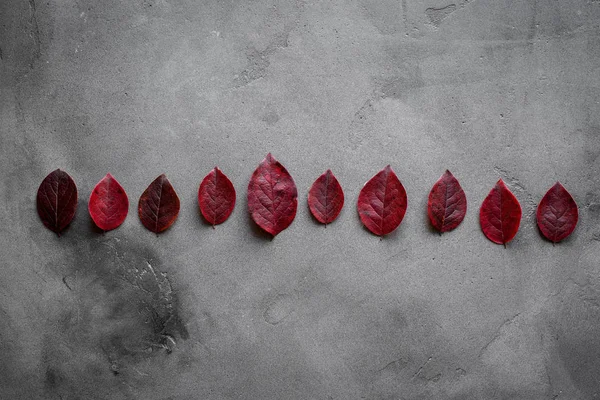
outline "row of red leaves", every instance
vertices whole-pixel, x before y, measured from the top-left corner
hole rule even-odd
[[[297,207],[297,190],[293,179],[284,166],[269,153],[254,172],[249,182],[247,198],[249,211],[253,220],[264,230],[274,236],[288,227],[295,218]],[[401,224],[407,208],[407,196],[404,187],[389,165],[367,182],[360,192],[357,206],[360,219],[367,229],[379,236],[389,234]],[[74,217],[77,204],[77,188],[72,178],[65,171],[55,170],[42,181],[37,194],[37,210],[42,221],[46,227],[60,235]],[[518,200],[500,178],[482,203],[480,214],[481,227],[486,237],[493,242],[504,245],[513,239],[519,228],[522,212]],[[537,223],[541,233],[553,243],[561,241],[572,233],[578,221],[578,209],[573,197],[558,181],[543,197],[537,209]],[[428,202],[428,213],[432,226],[440,232],[447,232],[456,228],[464,219],[467,209],[466,197],[459,181],[447,170],[431,189]],[[164,174],[154,180],[140,197],[138,205],[139,218],[146,228],[157,233],[168,229],[177,218],[180,208],[180,200],[171,184]],[[95,224],[104,231],[115,229],[122,224],[128,214],[129,202],[124,189],[111,174],[107,174],[93,189],[88,204],[89,213]],[[206,221],[214,226],[223,223],[232,213],[236,200],[236,192],[229,178],[216,167],[201,181],[198,193],[199,208]],[[344,194],[341,186],[330,169],[314,182],[308,193],[308,205],[315,219],[324,224],[332,223],[338,216],[344,204]]]

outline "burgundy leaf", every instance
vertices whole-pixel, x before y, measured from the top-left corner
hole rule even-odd
[[[76,185],[72,178],[64,171],[57,169],[46,176],[40,185],[37,194],[37,211],[43,223],[46,227],[59,235],[68,225],[72,220],[75,214],[78,200],[78,194]]]
[[[556,243],[568,237],[574,230],[578,221],[578,208],[576,202],[568,191],[558,181],[553,187],[549,189],[540,202],[537,211],[537,223],[540,230],[545,237],[554,243]]]
[[[293,179],[284,166],[282,165],[269,153],[254,172],[249,182],[247,199],[250,214],[256,224],[271,235],[275,236],[289,226],[295,218],[297,207],[297,190]]]
[[[94,187],[90,197],[88,207],[89,212],[92,219],[97,226],[104,231],[108,231],[116,228],[122,224],[128,214],[129,204],[128,198],[125,191],[118,181],[109,173]]]
[[[308,195],[308,201],[309,207],[314,217],[320,222],[326,224],[333,222],[339,214],[344,204],[344,194],[342,188],[333,173],[328,169],[325,173],[318,177],[310,189]]]
[[[360,218],[364,225],[373,233],[380,236],[388,234],[396,229],[401,223],[407,208],[407,198],[405,189],[390,166],[388,165],[365,184],[360,193],[358,199],[358,210]]]
[[[215,167],[203,180],[200,185],[198,195],[198,201],[201,213],[206,220],[214,226],[223,223],[230,215],[234,208],[236,200],[236,193],[233,185],[226,175],[222,173],[218,167]]]
[[[518,231],[522,213],[520,203],[500,178],[483,202],[480,211],[480,221],[481,227],[486,237],[493,242],[499,244],[505,244],[511,241]]]
[[[139,216],[142,223],[149,230],[156,233],[162,232],[171,226],[177,218],[180,208],[180,201],[174,189],[164,173],[153,181],[142,194],[139,200],[138,207]]]
[[[452,174],[450,171],[446,170],[439,180],[436,182],[430,192],[428,202],[428,214],[433,227],[440,232],[447,232],[453,230],[461,223],[465,216],[467,208],[467,202],[465,194],[457,179]]]

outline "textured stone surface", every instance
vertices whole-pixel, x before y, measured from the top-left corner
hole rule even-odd
[[[600,1],[592,0],[425,0],[241,1],[221,0],[5,0],[0,3],[0,300],[0,399],[420,399],[592,399],[600,396]],[[298,184],[300,205],[295,223],[271,241],[251,224],[245,206],[246,184],[253,170],[269,151],[289,169]],[[408,191],[408,210],[401,227],[382,241],[361,227],[354,203],[363,184],[389,162]],[[70,172],[79,187],[80,203],[74,224],[59,238],[43,227],[35,211],[35,194],[40,181],[56,167]],[[506,250],[484,239],[478,224],[478,206],[500,176],[522,202],[524,214],[520,232]],[[554,247],[539,235],[534,220],[536,204],[557,179],[561,181],[580,205],[580,224],[570,238]],[[428,190],[447,167],[460,180],[470,203],[461,227],[440,237],[428,227],[426,208]],[[136,216],[137,198],[160,173],[166,173],[183,201],[179,220],[159,237],[145,230]],[[132,201],[128,218],[119,229],[103,234],[94,229],[87,211],[87,199],[94,184],[109,171],[123,184]],[[229,221],[213,230],[200,220],[196,199],[199,182],[216,164],[234,181],[239,201]],[[325,229],[311,218],[306,203],[307,188],[329,167],[345,188],[347,204],[338,220]]]

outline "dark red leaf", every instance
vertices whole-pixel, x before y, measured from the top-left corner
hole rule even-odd
[[[309,207],[314,217],[320,222],[326,224],[333,222],[339,214],[344,204],[344,194],[341,186],[331,170],[328,170],[317,179],[310,189],[308,195],[308,201]]]
[[[128,198],[125,191],[118,181],[109,173],[94,187],[90,197],[88,207],[89,212],[92,219],[97,226],[104,231],[108,231],[116,228],[122,224],[128,214],[129,204]]]
[[[78,200],[77,188],[72,178],[65,172],[57,169],[46,176],[40,185],[37,194],[37,211],[43,223],[46,227],[59,235],[68,225],[72,220],[75,214]]]
[[[297,190],[293,179],[284,166],[282,165],[269,153],[254,172],[250,180],[248,187],[248,203],[249,211],[253,220],[264,230],[274,236],[288,227],[294,220],[297,208]]]
[[[513,194],[500,179],[484,200],[480,210],[480,223],[485,236],[490,240],[495,243],[504,245],[512,240],[518,231],[522,213],[520,204]]]
[[[200,185],[198,195],[198,201],[201,212],[203,216],[210,224],[215,225],[223,223],[230,215],[234,208],[236,200],[236,193],[233,185],[226,175],[221,172],[219,168],[215,167],[203,180]]]
[[[142,194],[139,200],[138,207],[139,216],[142,223],[149,230],[156,233],[162,232],[171,226],[177,218],[180,208],[180,201],[174,189],[164,173],[153,181]]]
[[[576,202],[568,191],[558,181],[544,196],[540,202],[537,211],[537,221],[539,229],[546,238],[554,243],[558,242],[569,236],[575,228],[578,221],[578,208]]]
[[[364,225],[373,233],[380,236],[388,234],[396,229],[400,224],[405,214],[407,207],[407,198],[405,189],[390,166],[388,165],[365,184],[360,193],[358,199],[358,210],[360,218]]]
[[[461,223],[465,216],[467,209],[467,202],[465,194],[457,179],[452,175],[450,171],[446,170],[439,180],[436,182],[430,192],[428,202],[428,214],[431,222],[434,228],[441,232],[447,232],[453,230]]]

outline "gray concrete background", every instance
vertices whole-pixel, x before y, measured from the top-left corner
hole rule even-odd
[[[3,0],[0,4],[0,166],[3,178],[0,183],[0,399],[461,399],[591,399],[600,397],[600,112],[600,3],[596,0],[356,0],[308,1],[76,0]],[[290,170],[299,188],[299,211],[291,227],[271,241],[250,223],[245,204],[246,184],[253,170],[269,151]],[[381,240],[362,228],[354,207],[361,185],[389,162],[407,189],[409,209],[397,232]],[[43,227],[35,211],[35,195],[42,178],[57,167],[70,172],[79,187],[80,199],[76,220],[60,239]],[[479,230],[478,207],[499,176],[506,180],[525,210],[520,231],[507,249],[489,242]],[[555,247],[540,237],[533,217],[538,200],[559,179],[580,205],[580,223],[572,236]],[[430,230],[426,214],[427,192],[447,167],[462,181],[470,206],[460,228],[441,237]],[[165,172],[183,201],[179,219],[167,233],[157,236],[143,229],[136,212],[137,198],[155,177]],[[109,171],[121,182],[131,198],[130,215],[119,229],[103,234],[95,231],[86,209],[91,188]],[[216,164],[230,176],[238,192],[238,203],[231,219],[214,230],[201,222],[195,201],[199,182]],[[344,186],[347,201],[338,221],[324,229],[310,217],[305,198],[312,181],[330,167]]]

